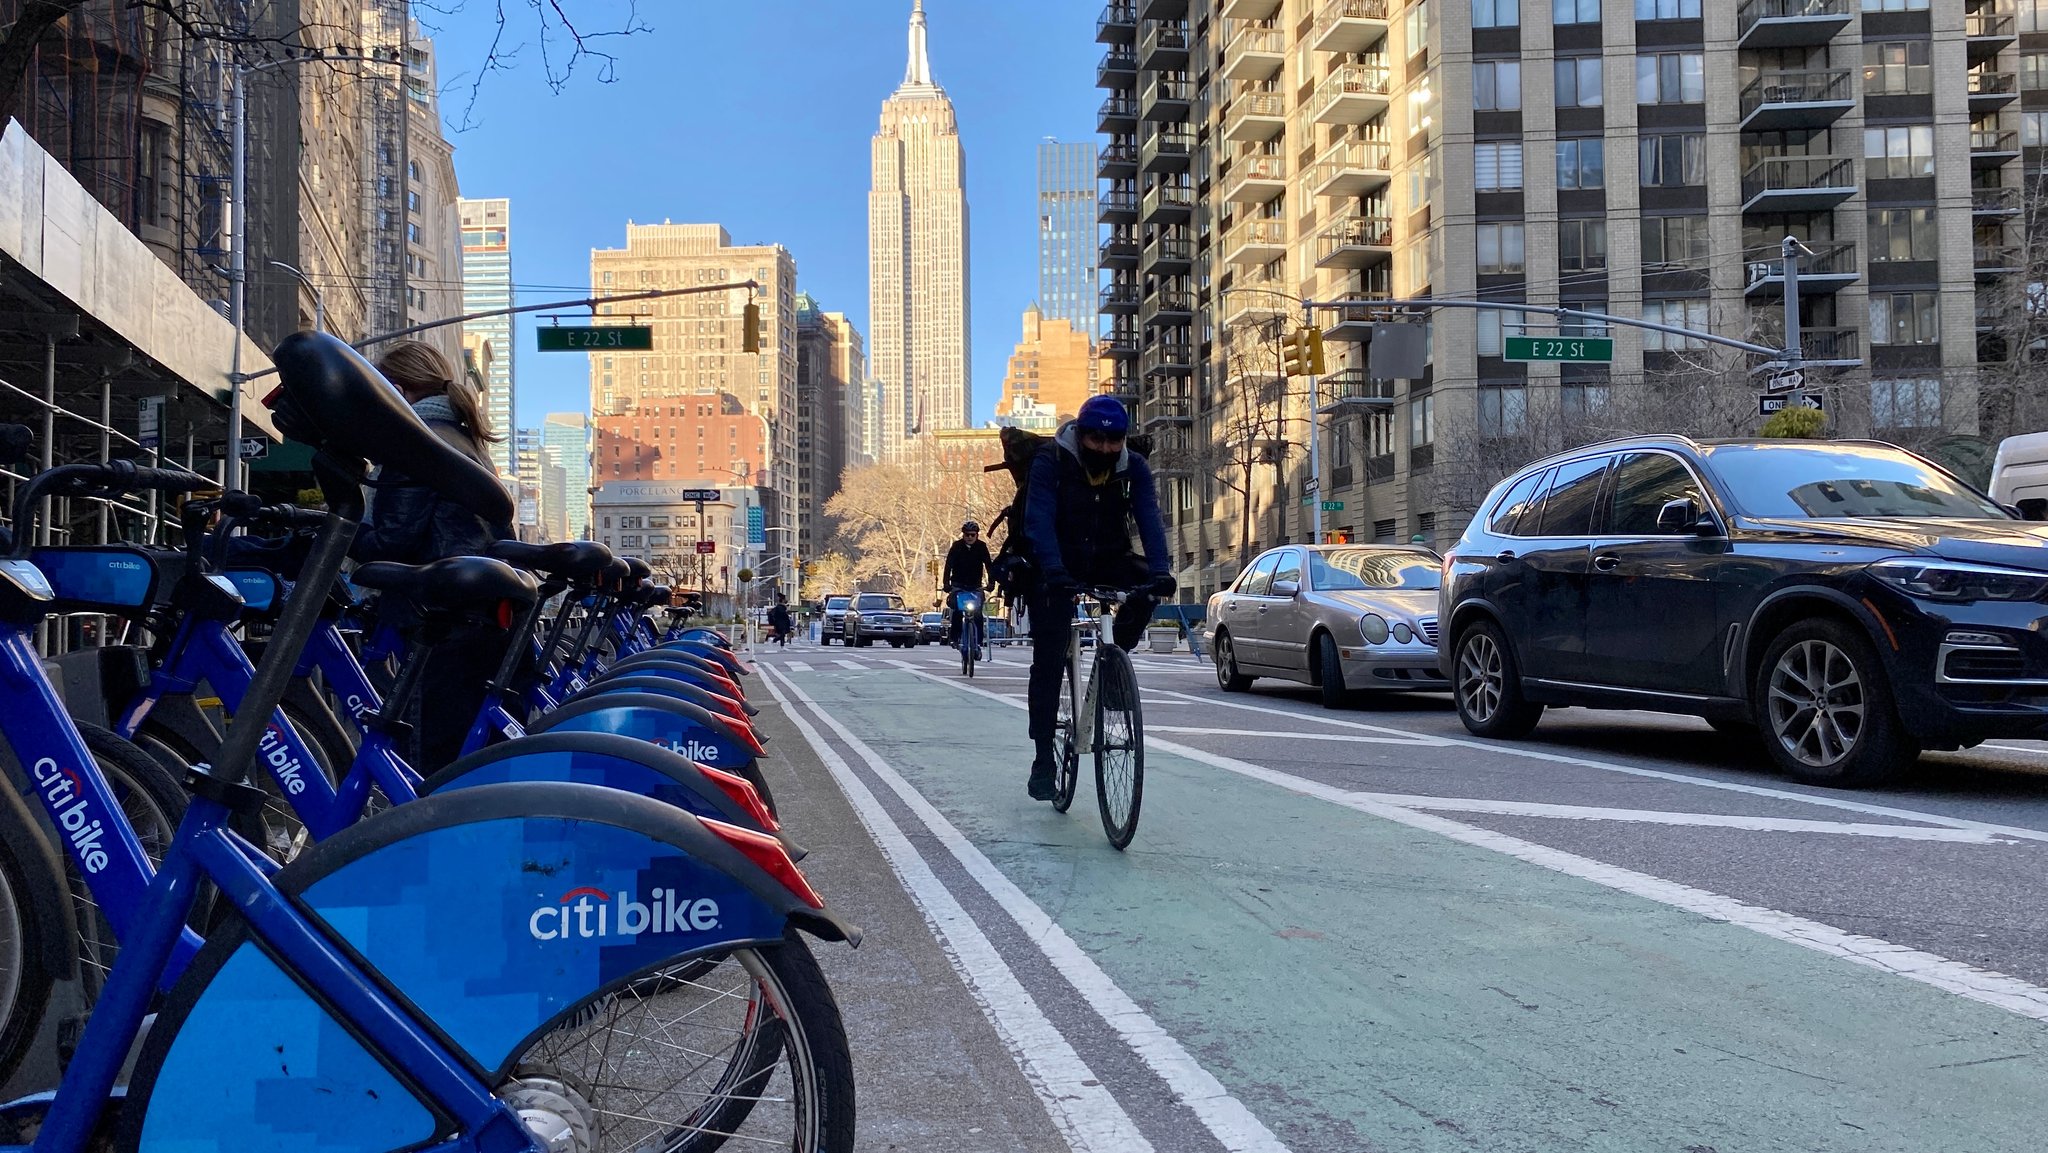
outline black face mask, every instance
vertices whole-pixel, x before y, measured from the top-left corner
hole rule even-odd
[[[1111,470],[1121,457],[1121,450],[1111,451],[1100,451],[1081,446],[1079,452],[1079,457],[1085,469],[1092,474],[1099,474]]]

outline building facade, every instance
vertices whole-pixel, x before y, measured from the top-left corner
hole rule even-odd
[[[1039,259],[1039,306],[1046,317],[1066,321],[1074,331],[1094,336],[1097,322],[1097,206],[1096,145],[1092,142],[1063,142],[1049,139],[1039,144],[1037,164]]]
[[[560,540],[588,539],[590,489],[592,481],[589,422],[583,413],[550,413],[543,419],[542,434],[549,462],[562,470],[563,499],[560,503]]]
[[[1184,596],[1206,596],[1262,545],[1309,536],[1306,490],[1343,504],[1323,525],[1356,540],[1452,540],[1494,479],[1527,458],[1603,436],[1650,429],[1752,435],[1758,422],[1751,358],[1680,336],[1461,307],[1395,315],[1369,301],[1428,297],[1570,307],[1683,327],[1778,348],[1784,341],[1784,238],[1801,241],[1798,309],[1808,388],[1825,402],[1832,431],[1926,446],[1981,431],[1980,369],[2011,354],[1994,336],[2008,316],[2025,150],[2048,141],[2048,112],[2031,112],[2027,90],[2048,76],[2023,66],[2028,40],[2048,30],[2039,5],[1970,0],[1804,0],[1796,5],[1678,0],[1144,0],[1112,0],[1101,16],[1103,107],[1103,310],[1117,317],[1103,344],[1169,466],[1163,489]],[[1318,392],[1276,378],[1276,340],[1301,322],[1301,300],[1368,302],[1317,314],[1332,343]],[[1523,334],[1612,336],[1613,361],[1558,364],[1509,360],[1510,339]],[[1424,324],[1422,373],[1394,380],[1373,376],[1368,338],[1393,323]],[[1309,405],[1336,410],[1319,420],[1322,477],[1308,476]]]
[[[738,569],[745,567],[747,510],[759,500],[759,489],[741,486],[708,486],[719,490],[719,500],[699,505],[683,497],[698,486],[661,482],[626,482],[603,485],[592,499],[590,536],[620,555],[642,558],[654,569],[655,579],[676,588],[702,590],[709,600],[730,606]],[[720,615],[719,606],[711,605],[712,614]]]
[[[1087,397],[1099,391],[1095,342],[1085,330],[1076,330],[1067,320],[1043,315],[1035,304],[1024,312],[1021,338],[1010,358],[997,411],[1018,413],[1020,400],[1051,407],[1061,418],[1073,417]]]
[[[433,41],[422,36],[416,22],[411,22],[403,49],[405,68],[402,101],[381,97],[398,106],[405,144],[398,163],[380,165],[380,189],[402,183],[403,203],[388,206],[403,222],[385,248],[385,236],[379,235],[377,259],[368,265],[373,286],[389,265],[388,252],[399,256],[395,310],[388,291],[376,321],[377,331],[388,331],[463,315],[462,236],[459,189],[451,144],[444,136],[438,102],[438,77]],[[435,345],[452,358],[460,351],[461,328],[451,325],[424,331],[417,338]],[[391,114],[380,104],[373,112],[372,123]],[[379,222],[393,218],[381,216],[388,207],[378,199]]]
[[[968,230],[964,155],[952,102],[932,77],[922,0],[916,0],[909,30],[909,60],[902,85],[882,104],[879,128],[871,143],[872,179],[869,201],[871,370],[886,385],[881,451],[894,456],[907,436],[969,425],[972,405]]]
[[[860,333],[843,313],[823,311],[807,293],[798,295],[798,487],[794,533],[799,557],[814,557],[826,551],[835,529],[824,508],[839,491],[847,463],[848,413],[859,400],[859,386],[865,378],[865,364]]]
[[[684,396],[664,401],[651,401],[626,413],[595,417],[592,460],[592,485],[670,481],[702,487],[765,485],[771,473],[763,464],[768,452],[766,427],[760,417],[747,411],[739,398],[729,393]]]
[[[462,314],[505,309],[514,306],[509,236],[509,199],[460,199]],[[513,342],[513,317],[495,316],[465,323],[463,331],[489,340],[493,354],[488,365],[483,410],[493,429],[507,438],[491,448],[492,458],[502,477],[517,475],[510,434],[516,409],[516,353]]]

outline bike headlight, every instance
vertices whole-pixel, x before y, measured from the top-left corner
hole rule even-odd
[[[2048,592],[2048,573],[1938,559],[1896,558],[1875,563],[1867,571],[1872,577],[1910,596],[1949,602],[2039,600]]]
[[[1366,643],[1374,645],[1386,643],[1391,634],[1388,622],[1377,614],[1367,613],[1360,618],[1360,626],[1363,639]]]
[[[972,597],[964,597],[961,602],[961,608],[965,611],[973,612],[979,610],[980,606],[980,602],[978,598]]]

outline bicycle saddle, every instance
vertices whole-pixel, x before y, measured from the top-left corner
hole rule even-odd
[[[634,594],[633,601],[636,607],[645,609],[667,604],[672,593],[668,585],[642,585]]]
[[[626,584],[631,571],[626,559],[615,556],[598,574],[597,585],[609,591],[620,591]]]
[[[503,539],[493,544],[488,551],[488,556],[524,570],[576,580],[586,580],[603,570],[613,560],[613,555],[604,544],[593,541],[574,541],[543,545]]]
[[[628,576],[631,582],[636,584],[647,581],[652,575],[652,567],[645,561],[636,557],[626,557],[625,561],[628,571]]]
[[[274,414],[280,431],[289,438],[341,456],[364,459],[389,467],[433,488],[439,494],[490,521],[510,521],[515,510],[507,487],[490,471],[444,441],[423,423],[401,394],[362,355],[332,335],[300,331],[286,338],[271,355],[282,383],[263,402]]]
[[[485,557],[466,556],[448,558],[416,566],[392,562],[373,562],[359,566],[349,576],[354,585],[402,596],[423,610],[457,610],[491,606],[506,600],[529,606],[537,597],[538,583],[532,575],[501,561]]]

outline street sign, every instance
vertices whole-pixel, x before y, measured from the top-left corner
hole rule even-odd
[[[682,492],[681,499],[685,501],[708,503],[715,503],[721,500],[721,495],[718,489],[687,489]]]
[[[162,414],[166,399],[161,396],[142,397],[139,403],[138,440],[142,448],[157,450],[161,445]]]
[[[1789,407],[1794,407],[1792,395],[1763,393],[1757,395],[1759,415],[1768,416]],[[1819,394],[1809,393],[1798,397],[1798,406],[1819,410],[1825,410],[1824,398]]]
[[[1789,392],[1800,388],[1804,381],[1803,373],[1795,370],[1781,373],[1770,377],[1765,384],[1766,391],[1772,393]]]
[[[245,438],[240,441],[240,458],[246,460],[260,459],[267,455],[268,441],[262,438]],[[225,457],[227,441],[222,440],[208,442],[207,456],[217,459]]]
[[[1549,337],[1509,336],[1503,338],[1503,359],[1512,362],[1574,362],[1611,363],[1614,357],[1614,340],[1607,337]]]
[[[550,326],[536,329],[538,351],[584,352],[589,351],[651,351],[653,346],[653,328],[644,326],[607,325],[603,326]]]
[[[710,555],[715,554],[717,550],[715,541],[709,540],[700,540],[695,543],[695,552],[699,555]]]
[[[747,537],[749,545],[765,545],[765,511],[761,506],[755,505],[747,508]]]
[[[1321,507],[1323,511],[1343,511],[1345,507],[1344,501],[1332,501],[1326,500],[1321,503]]]

